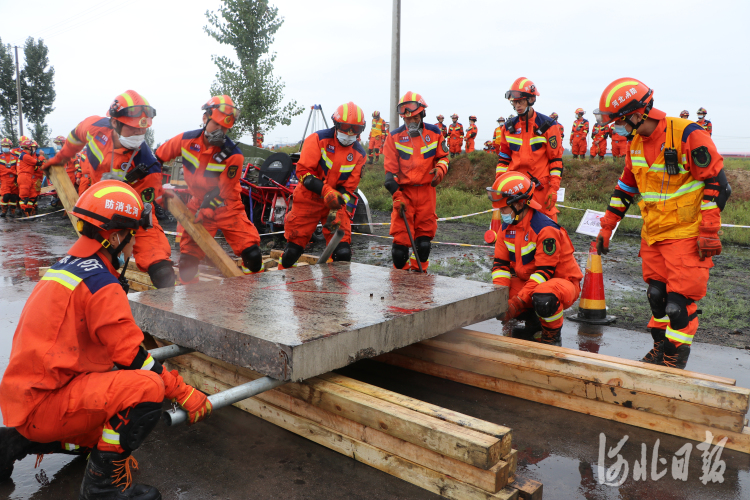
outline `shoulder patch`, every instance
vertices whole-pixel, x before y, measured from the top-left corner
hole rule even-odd
[[[233,179],[236,175],[239,167],[238,165],[230,165],[227,169],[227,176],[229,179]]]
[[[544,240],[543,241],[543,249],[545,253],[546,254],[550,256],[554,254],[556,250],[556,240],[553,238],[548,238]]]
[[[706,146],[700,146],[692,150],[691,154],[693,161],[698,167],[705,168],[709,166],[711,162],[711,155]]]
[[[449,151],[449,148],[446,142],[447,141],[442,141],[441,147],[443,152],[446,153],[450,152]]]
[[[553,135],[549,140],[549,143],[552,148],[553,149],[557,149],[558,146],[557,135]]]

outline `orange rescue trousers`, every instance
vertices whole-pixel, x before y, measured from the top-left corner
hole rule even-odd
[[[405,185],[400,187],[407,204],[406,216],[413,239],[424,237],[433,239],[437,230],[436,199],[436,189],[428,184],[426,185]],[[407,246],[411,251],[411,243],[402,217],[396,210],[392,209],[390,235],[394,237],[393,245]],[[412,268],[417,270],[416,261],[412,255],[410,259]],[[422,269],[426,270],[430,261],[422,262]]]
[[[612,153],[613,157],[626,157],[628,143],[627,140],[616,140],[612,139]]]
[[[227,242],[237,256],[241,256],[242,251],[254,245],[260,245],[260,237],[255,227],[248,219],[244,209],[234,208],[224,206],[216,209],[213,218],[204,218],[201,223],[213,238],[220,228]],[[205,253],[187,232],[183,231],[180,235],[180,253],[194,256],[200,260],[205,257]],[[192,197],[188,204],[188,208],[192,213],[197,213],[203,200]]]
[[[304,247],[308,244],[318,224],[325,224],[330,210],[322,200],[314,200],[304,196],[294,196],[292,208],[285,221],[285,237],[289,243]],[[351,221],[344,208],[340,208],[336,214],[335,223],[339,223],[339,228],[344,230],[345,234],[340,242],[351,243]],[[323,227],[323,233],[327,245],[333,235],[328,228]]]
[[[368,159],[377,163],[380,155],[383,150],[383,146],[385,141],[385,135],[381,135],[379,136],[371,137],[369,141],[368,148]]]
[[[171,246],[166,237],[163,229],[154,216],[153,221],[153,227],[147,230],[140,228],[136,231],[134,248],[133,249],[133,256],[140,271],[147,272],[149,267],[154,264],[161,261],[170,261],[171,257]]]
[[[474,138],[470,138],[466,140],[466,153],[474,152],[475,148],[475,140]]]
[[[451,154],[460,154],[463,142],[464,141],[460,138],[453,138],[449,137],[448,140],[449,150]]]
[[[602,139],[598,141],[594,140],[591,147],[590,152],[591,157],[597,156],[597,155],[603,158],[606,154],[607,146],[607,139]]]
[[[585,136],[583,137],[572,137],[572,155],[581,155],[585,156],[587,148],[587,140]]]
[[[580,295],[580,283],[561,278],[554,278],[538,285],[534,290],[534,294],[539,293],[547,293],[555,295],[560,304],[556,312],[548,317],[541,317],[539,318],[543,328],[549,330],[555,330],[561,328],[563,324],[563,311],[573,305]],[[509,294],[509,300],[517,296],[527,282],[515,276],[511,280]],[[530,311],[534,308],[530,306],[524,311]]]

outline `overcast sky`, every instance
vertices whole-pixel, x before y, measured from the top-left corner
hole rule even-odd
[[[419,91],[428,103],[428,120],[457,113],[465,127],[471,114],[478,115],[479,145],[491,138],[498,116],[507,116],[512,108],[502,95],[520,75],[533,80],[541,93],[535,109],[547,115],[556,110],[568,136],[576,107],[584,107],[589,121],[605,86],[618,77],[636,77],[654,89],[656,107],[675,117],[685,108],[695,120],[698,107],[705,107],[714,126],[714,139],[721,152],[750,152],[750,108],[746,96],[750,80],[750,29],[750,2],[714,0],[588,1],[428,1],[402,0],[401,91]],[[142,93],[158,111],[153,125],[158,143],[198,126],[215,72],[211,54],[234,55],[203,32],[206,10],[219,8],[219,0],[35,1],[31,3],[6,1],[2,8],[2,42],[22,45],[27,36],[42,37],[50,50],[50,63],[55,66],[56,109],[47,119],[54,135],[66,135],[81,119],[94,114],[104,115],[114,97],[130,87]],[[277,54],[275,74],[286,83],[285,96],[308,108],[288,126],[266,131],[266,143],[293,142],[301,139],[311,104],[321,104],[328,119],[337,105],[352,99],[369,115],[377,108],[388,121],[392,1],[278,0],[274,3],[285,20],[272,47]],[[33,22],[29,20],[29,5],[33,4]]]

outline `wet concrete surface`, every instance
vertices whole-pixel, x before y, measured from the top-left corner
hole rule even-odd
[[[720,482],[701,482],[703,460],[695,442],[495,393],[365,360],[344,369],[339,373],[406,395],[513,428],[513,446],[519,450],[518,473],[544,483],[544,499],[750,499],[750,455],[728,450],[712,457],[711,464],[725,463]],[[234,408],[226,408],[199,425],[169,428],[159,425],[135,454],[141,466],[136,479],[159,487],[165,499],[421,499],[440,497],[331,451]],[[45,223],[19,223],[0,222],[0,340],[0,371],[6,368],[15,326],[25,301],[38,278],[38,266],[48,266],[64,254],[74,238],[49,229]],[[0,484],[0,498],[23,499],[76,499],[85,464],[82,458],[54,455],[45,457],[40,467],[34,470],[34,456],[17,463],[11,482]],[[587,333],[569,321],[563,331],[563,345],[635,360],[649,349],[649,334],[601,326],[601,333]],[[690,358],[689,369],[736,378],[739,386],[750,387],[750,352],[696,343]],[[624,469],[604,477],[598,472],[601,432],[605,439],[604,467],[610,468],[620,456],[627,465],[627,479],[619,487],[602,482],[617,483]],[[687,480],[673,478],[675,454],[691,443]],[[501,323],[491,319],[470,328],[501,334]],[[642,450],[646,459],[646,480],[634,480],[635,463],[643,461]],[[627,436],[627,442],[610,458],[605,454]],[[652,471],[653,454],[658,442],[656,466]]]

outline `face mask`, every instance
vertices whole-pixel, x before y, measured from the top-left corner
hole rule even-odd
[[[705,118],[705,115],[698,115],[699,120],[701,120]]]
[[[212,132],[205,131],[205,137],[209,145],[219,147],[223,146],[226,138],[226,136],[222,129],[219,128]]]
[[[6,153],[9,152],[10,149],[6,147],[4,147],[3,146],[2,151]]]
[[[356,140],[356,136],[351,136],[341,131],[337,131],[337,138],[340,143],[344,146],[349,146],[353,144]]]
[[[506,224],[510,224],[512,223],[514,218],[513,214],[506,214],[502,213],[501,216],[502,222]]]
[[[143,135],[137,135],[126,137],[122,136],[121,135],[119,139],[122,146],[128,149],[133,150],[140,148],[140,147],[145,140],[145,134]]]
[[[617,124],[613,125],[613,126],[615,133],[621,136],[628,136],[629,134],[625,126],[623,125],[615,125]]]
[[[417,123],[411,122],[406,124],[409,135],[415,137],[420,134],[419,133],[419,127],[420,123]]]
[[[118,269],[122,269],[125,265],[125,259],[123,254],[121,253],[120,253],[117,258],[118,262]]]
[[[55,145],[55,149],[56,151],[60,151],[62,148],[62,146],[60,145]]]

